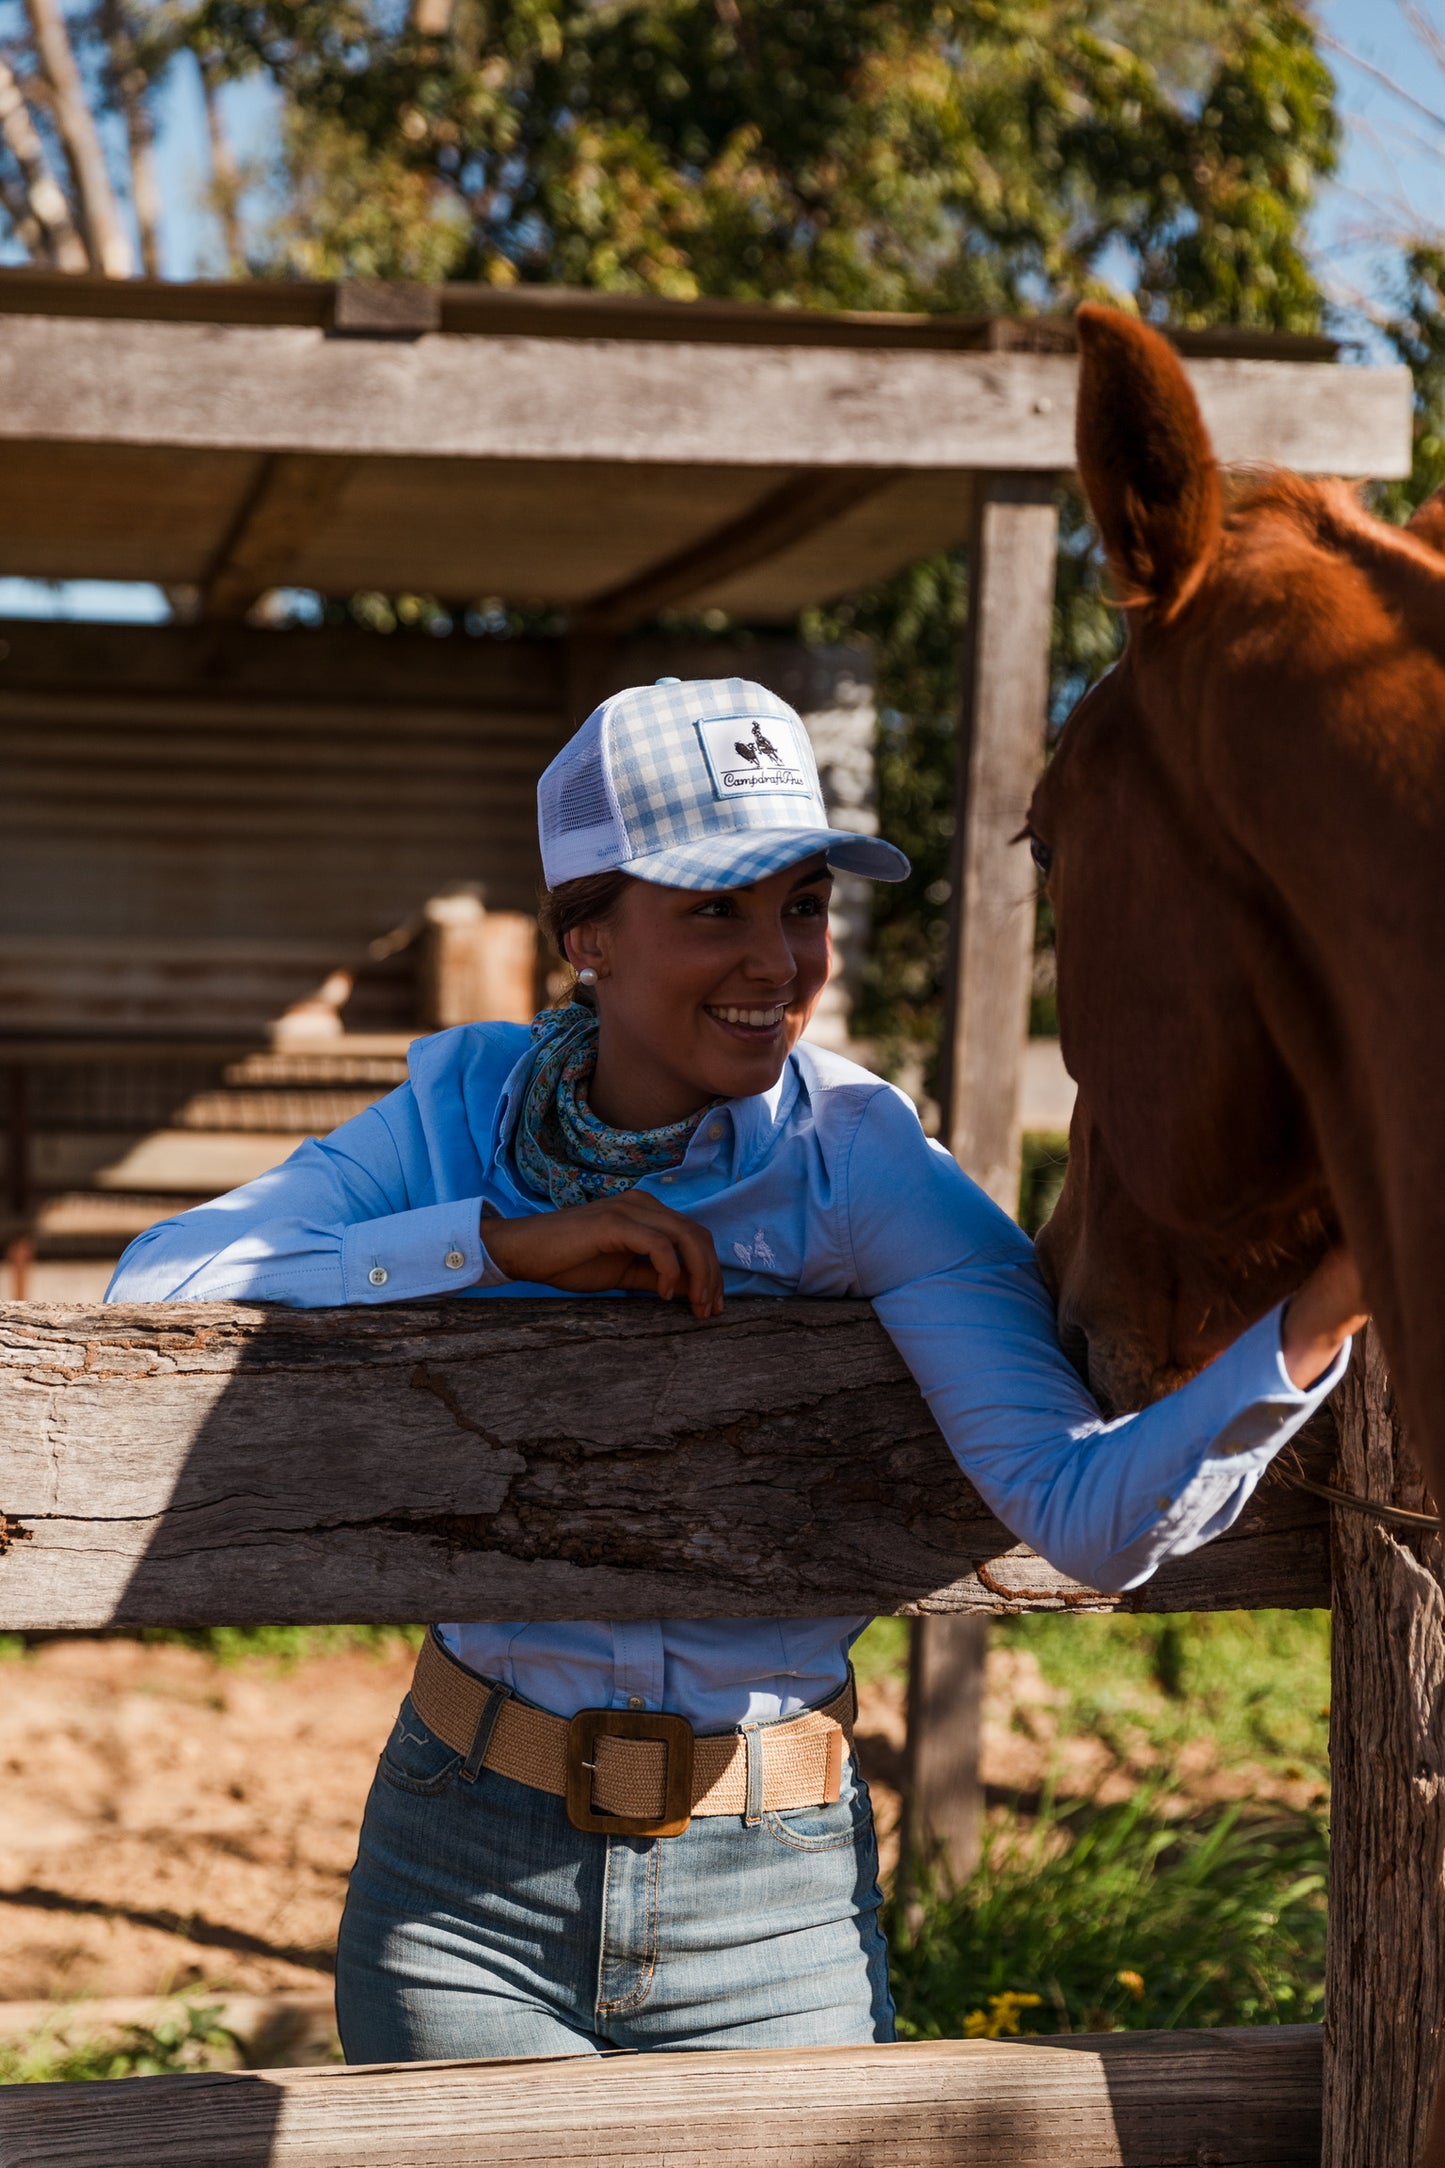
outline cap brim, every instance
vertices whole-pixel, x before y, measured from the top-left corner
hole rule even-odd
[[[906,878],[911,869],[907,855],[885,840],[844,830],[756,828],[717,834],[627,862],[619,870],[651,883],[685,889],[706,890],[739,887],[777,872],[823,851],[831,868],[893,883]]]

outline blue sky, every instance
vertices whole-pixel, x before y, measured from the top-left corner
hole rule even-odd
[[[1323,272],[1333,294],[1345,304],[1381,294],[1388,284],[1395,245],[1402,231],[1430,227],[1445,231],[1445,69],[1411,28],[1400,0],[1324,0],[1316,9],[1322,31],[1346,51],[1327,48],[1326,57],[1337,75],[1345,133],[1340,175],[1324,194],[1314,222],[1314,237]],[[1445,0],[1420,0],[1419,13],[1439,31],[1441,56],[1445,60]],[[1373,67],[1440,118],[1433,121],[1369,72]]]
[[[1323,193],[1312,224],[1315,247],[1330,294],[1363,325],[1370,305],[1386,299],[1400,233],[1430,226],[1445,232],[1445,0],[1418,0],[1418,12],[1440,32],[1439,61],[1410,27],[1405,0],[1317,0],[1317,20],[1331,46],[1326,55],[1338,79],[1345,132],[1340,175]],[[203,203],[210,168],[203,109],[195,69],[183,64],[172,71],[160,117],[159,153],[165,220],[162,236],[163,273],[170,278],[216,276],[223,268],[218,232]],[[63,591],[0,579],[0,614],[163,617],[167,606],[157,590],[75,582]],[[263,165],[274,130],[274,101],[259,79],[224,93],[225,123],[239,158]],[[1392,92],[1381,76],[1402,87],[1407,98]]]

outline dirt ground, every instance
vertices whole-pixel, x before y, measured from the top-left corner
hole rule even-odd
[[[0,1667],[0,2002],[166,1994],[203,1985],[251,1995],[323,1991],[329,1984],[336,1930],[371,1770],[410,1674],[406,1649],[313,1657],[291,1670],[255,1658],[228,1665],[183,1647],[64,1639]],[[1135,1780],[1095,1737],[1059,1738],[1053,1696],[1028,1652],[1002,1647],[991,1652],[984,1732],[984,1781],[1000,1791],[1029,1793],[1055,1768],[1066,1791],[1124,1794]],[[902,1683],[888,1678],[863,1690],[859,1749],[874,1790],[886,1868],[895,1852],[903,1707]],[[1218,1797],[1256,1788],[1248,1772],[1200,1767],[1191,1794]]]

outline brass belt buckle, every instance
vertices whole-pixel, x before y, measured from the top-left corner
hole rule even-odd
[[[566,1809],[572,1825],[581,1830],[628,1836],[668,1837],[682,1833],[691,1823],[694,1735],[688,1720],[672,1714],[596,1709],[580,1711],[569,1723],[566,1756]],[[666,1746],[663,1813],[657,1820],[610,1814],[597,1810],[592,1804],[595,1746],[600,1737],[659,1741]]]

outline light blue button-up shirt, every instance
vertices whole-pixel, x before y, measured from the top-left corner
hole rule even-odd
[[[1260,1321],[1189,1384],[1142,1412],[1106,1423],[1057,1343],[1052,1310],[1027,1238],[923,1131],[906,1096],[845,1059],[801,1044],[771,1092],[710,1111],[678,1167],[639,1183],[713,1233],[727,1294],[868,1297],[916,1378],[953,1453],[1000,1520],[1062,1570],[1104,1589],[1137,1586],[1166,1558],[1195,1549],[1237,1520],[1270,1460],[1341,1376],[1348,1351],[1308,1393],[1294,1387],[1281,1360],[1279,1311]],[[488,1257],[480,1233],[486,1211],[513,1217],[549,1208],[513,1180],[509,1141],[532,1045],[523,1026],[477,1023],[415,1044],[406,1086],[240,1190],[150,1228],[125,1251],[106,1299],[268,1301],[305,1307],[556,1292],[507,1280]],[[847,1647],[866,1619],[447,1624],[442,1635],[465,1663],[561,1715],[599,1706],[669,1709],[708,1729],[789,1715],[834,1693],[844,1678]]]

